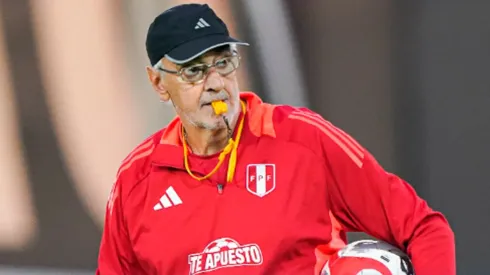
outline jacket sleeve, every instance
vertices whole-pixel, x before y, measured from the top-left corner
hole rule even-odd
[[[372,155],[347,134],[326,121],[323,121],[323,131],[319,132],[323,154],[326,161],[326,168],[332,176],[328,187],[332,212],[349,231],[355,231],[364,232],[374,237],[397,246],[407,252],[411,258],[417,275],[456,275],[454,235],[446,219],[442,214],[431,209],[426,202],[418,196],[413,188],[406,182],[397,176],[387,172],[379,165]]]
[[[127,230],[125,224],[123,210],[123,197],[122,182],[118,179],[111,191],[106,208],[105,221],[100,247],[98,261],[98,267],[96,271],[96,275],[125,275],[142,274],[132,250],[132,248]]]

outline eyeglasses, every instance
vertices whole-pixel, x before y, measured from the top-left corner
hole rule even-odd
[[[230,74],[235,71],[238,67],[240,62],[240,56],[236,54],[219,58],[214,61],[213,64],[194,64],[182,67],[177,71],[168,70],[159,66],[158,70],[178,76],[183,81],[188,83],[197,84],[202,82],[209,72],[210,69],[214,67],[218,73],[222,76],[226,76]]]

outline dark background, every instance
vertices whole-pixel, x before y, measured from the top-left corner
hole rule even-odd
[[[372,152],[386,169],[395,172],[410,182],[429,204],[446,215],[456,235],[458,274],[479,275],[487,274],[490,239],[490,184],[487,176],[490,154],[490,1],[357,1],[353,0],[333,1],[322,0],[300,1],[215,0],[206,2],[227,14],[233,33],[253,45],[244,51],[243,88],[254,90],[269,102],[308,106],[348,132]],[[38,29],[43,23],[36,15],[50,1],[34,0],[0,0],[0,18],[4,47],[3,55],[10,86],[10,97],[0,100],[14,106],[16,136],[21,145],[21,165],[25,169],[35,225],[33,236],[21,249],[0,246],[0,265],[88,270],[95,269],[101,230],[103,204],[98,200],[96,214],[87,209],[87,195],[76,186],[84,186],[84,180],[72,174],[84,167],[68,160],[55,117],[63,116],[48,98],[49,93],[43,60],[56,59],[56,54],[49,56],[39,44],[47,42]],[[105,28],[115,28],[120,34],[121,41],[100,41],[119,52],[129,84],[124,90],[111,93],[113,104],[107,104],[104,113],[117,112],[121,94],[126,96],[141,121],[151,121],[141,129],[121,122],[116,126],[136,133],[118,153],[118,162],[139,139],[163,126],[174,115],[158,103],[144,77],[144,66],[148,65],[144,52],[144,33],[153,16],[172,5],[188,1],[106,1],[103,8],[96,4],[76,5],[65,4],[67,11],[60,14],[69,29],[71,20],[83,21],[87,11],[99,9],[114,23],[84,32],[99,32]],[[112,181],[97,189],[107,197]],[[80,42],[80,47],[73,50],[73,56],[87,48]],[[70,73],[83,74],[80,67],[72,66]],[[110,165],[115,170],[102,172],[115,175],[116,161]],[[4,155],[0,163],[9,163],[10,156]],[[95,111],[82,105],[83,112],[90,113]],[[56,79],[58,68],[48,72]],[[72,85],[83,87],[88,79]],[[111,58],[103,61],[111,68]],[[6,186],[17,182],[2,182]],[[92,100],[99,100],[96,92]]]

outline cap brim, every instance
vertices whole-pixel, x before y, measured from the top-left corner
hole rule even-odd
[[[225,35],[219,34],[221,35],[209,35],[192,40],[182,44],[177,47],[165,55],[165,58],[174,63],[178,64],[182,64],[188,62],[209,51],[215,48],[226,45],[233,44],[248,46],[249,44],[230,37]]]

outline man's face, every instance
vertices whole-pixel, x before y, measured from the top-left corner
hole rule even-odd
[[[212,67],[204,77],[202,81],[197,83],[186,83],[183,78],[170,73],[164,73],[159,82],[160,88],[155,86],[156,82],[152,80],[155,89],[159,94],[162,100],[166,101],[171,100],[180,118],[197,127],[212,130],[225,128],[226,126],[221,116],[216,116],[210,103],[217,100],[222,100],[228,104],[228,111],[225,115],[230,122],[240,114],[240,108],[239,89],[235,71],[225,76],[219,74],[216,68]],[[198,64],[213,64],[225,57],[231,56],[231,51],[211,51],[186,64],[180,65],[175,64],[165,59],[163,61],[163,67],[168,70],[179,71],[181,68]],[[161,75],[163,73],[153,72]]]

